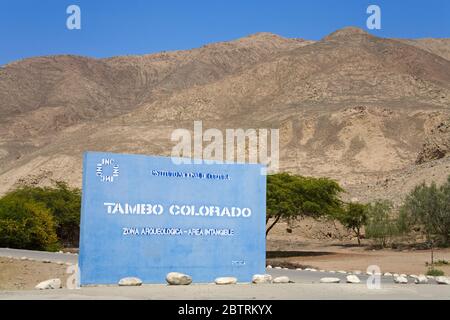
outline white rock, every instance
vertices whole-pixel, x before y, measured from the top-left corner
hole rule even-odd
[[[173,285],[188,285],[192,283],[192,278],[188,275],[182,273],[176,272],[171,272],[166,275],[166,280],[168,284]]]
[[[393,276],[395,277],[399,277],[399,274],[398,273],[394,273]]]
[[[374,274],[371,272],[366,272],[367,275],[372,276]]]
[[[418,277],[418,276],[414,274],[410,274],[412,275],[410,275],[408,276],[414,279],[417,279]]]
[[[64,265],[65,263],[61,261],[60,261],[55,262],[59,265]]]
[[[278,266],[276,267],[274,268],[276,269],[282,269],[282,268]]]
[[[218,285],[225,285],[236,284],[237,282],[237,278],[233,277],[218,277],[220,278],[216,278],[214,282]]]
[[[401,277],[407,278],[407,275],[405,274],[400,274],[400,278]]]
[[[361,282],[359,278],[355,275],[348,275],[346,278],[347,283],[359,283]]]
[[[59,252],[58,250],[58,253],[62,253],[64,252],[60,250]]]
[[[444,276],[437,276],[436,278],[435,276],[435,281],[439,284],[448,284],[446,285],[450,284],[450,279]]]
[[[277,277],[273,279],[273,283],[279,284],[282,283],[288,283],[290,282],[289,277],[285,276],[279,276],[281,277]]]
[[[272,281],[272,276],[268,274],[260,275],[262,274],[254,274],[252,278],[252,283],[257,284],[267,283],[271,283]]]
[[[142,280],[136,277],[127,277],[120,279],[120,281],[118,283],[119,286],[138,286],[142,285]]]
[[[331,270],[328,272],[333,274],[337,272],[336,271],[332,270]]]
[[[415,279],[415,283],[418,284],[424,284],[428,283],[428,278],[424,275],[420,275]]]
[[[338,273],[343,274],[347,274],[347,272],[342,270],[341,270],[339,271],[338,272]]]
[[[429,279],[433,279],[434,281],[435,277],[430,275],[429,275],[425,276]]]
[[[316,272],[317,270],[313,268],[306,268],[303,270],[307,271]]]
[[[49,279],[51,280],[44,281],[36,285],[35,289],[43,290],[48,289],[57,289],[61,288],[61,280],[59,279]]]
[[[406,284],[408,283],[408,279],[407,278],[402,276],[399,276],[394,278],[394,282],[400,284]]]
[[[284,266],[283,270],[289,270],[289,268],[285,267]]]
[[[304,269],[300,268],[296,268],[297,271],[302,271]]]
[[[362,274],[362,271],[358,270],[355,270],[351,272],[354,273],[352,274],[358,275]]]
[[[378,272],[373,274],[375,275],[373,276],[382,276],[382,273]]]
[[[24,256],[19,259],[23,261],[28,260],[28,258]]]
[[[340,281],[340,279],[339,278],[331,277],[325,277],[320,279],[320,283],[339,283]]]
[[[383,274],[385,275],[383,276],[390,276],[388,277],[393,276],[392,273],[388,272],[387,272]]]
[[[273,267],[270,265],[269,265],[265,268],[270,269]]]

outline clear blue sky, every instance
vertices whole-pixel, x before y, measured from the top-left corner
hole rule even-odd
[[[382,12],[382,29],[371,33],[385,37],[417,38],[422,37],[450,37],[450,0],[375,0],[371,1],[359,0],[318,0],[312,1],[290,0],[179,0],[67,0],[1,0],[0,5],[0,65],[16,60],[32,56],[56,54],[75,54],[96,57],[105,57],[117,55],[152,53],[165,50],[188,49],[201,46],[208,43],[233,39],[257,32],[271,32],[287,37],[296,37],[310,39],[319,39],[337,29],[350,25],[366,28],[366,8],[371,4],[380,5]],[[72,4],[80,5],[81,11],[82,29],[69,31],[66,27],[66,8]]]

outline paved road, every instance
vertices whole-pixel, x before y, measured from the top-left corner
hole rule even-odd
[[[108,286],[94,287],[71,290],[64,289],[54,290],[44,290],[0,292],[0,299],[169,299],[178,300],[197,299],[201,300],[216,299],[241,299],[250,300],[255,299],[274,300],[278,299],[295,300],[301,299],[330,300],[338,299],[349,300],[366,300],[399,299],[409,300],[420,299],[450,299],[450,286],[446,285],[403,285],[383,285],[381,289],[370,290],[364,285],[355,285],[342,283],[336,284],[314,284],[295,283],[291,284],[265,284],[261,285],[243,284],[220,286],[212,284],[183,286],[151,285],[144,285],[140,287],[128,287]]]
[[[146,285],[136,288],[128,288],[112,286],[91,287],[72,290],[22,291],[0,292],[0,299],[450,299],[450,285],[437,285],[432,279],[428,285],[415,285],[412,278],[409,278],[409,284],[403,285],[394,284],[392,277],[381,277],[381,289],[368,289],[366,282],[368,275],[357,275],[361,280],[361,284],[345,284],[346,274],[286,269],[277,269],[271,268],[266,271],[273,276],[287,276],[296,283],[288,284],[276,284],[262,285],[240,284],[233,286],[217,286],[213,284],[197,284],[189,286],[177,287],[162,285]],[[57,253],[11,249],[0,249],[0,256],[6,257],[10,256],[18,258],[23,256],[37,260],[63,261],[77,264],[78,254]],[[323,284],[319,283],[321,277],[337,277],[341,279],[341,284]]]

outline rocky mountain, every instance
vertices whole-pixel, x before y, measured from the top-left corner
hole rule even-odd
[[[76,186],[81,186],[81,154],[87,150],[169,155],[174,144],[169,138],[175,128],[193,129],[193,120],[203,120],[203,128],[280,128],[280,169],[305,175],[326,176],[339,180],[348,191],[346,197],[366,201],[378,198],[387,198],[399,201],[406,192],[421,181],[443,181],[450,172],[450,56],[450,39],[427,39],[411,40],[378,38],[356,28],[345,28],[316,41],[283,38],[269,33],[259,33],[234,41],[211,44],[197,49],[145,55],[96,59],[74,56],[37,57],[14,62],[0,68],[0,194],[22,181],[45,184],[52,179],[63,179]]]

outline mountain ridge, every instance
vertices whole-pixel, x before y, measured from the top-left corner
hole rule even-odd
[[[349,190],[348,196],[368,200],[384,196],[398,201],[415,182],[439,180],[449,171],[448,128],[450,121],[450,60],[445,58],[450,42],[437,39],[415,40],[387,39],[376,37],[356,28],[344,28],[316,41],[284,38],[267,32],[255,34],[228,42],[218,42],[190,50],[97,59],[69,55],[29,58],[0,68],[0,194],[23,181],[46,184],[52,179],[63,179],[76,186],[81,186],[81,153],[90,150],[169,155],[173,144],[170,140],[170,132],[177,128],[192,128],[193,120],[202,120],[205,128],[280,128],[281,170],[307,175],[326,176],[337,179]]]

